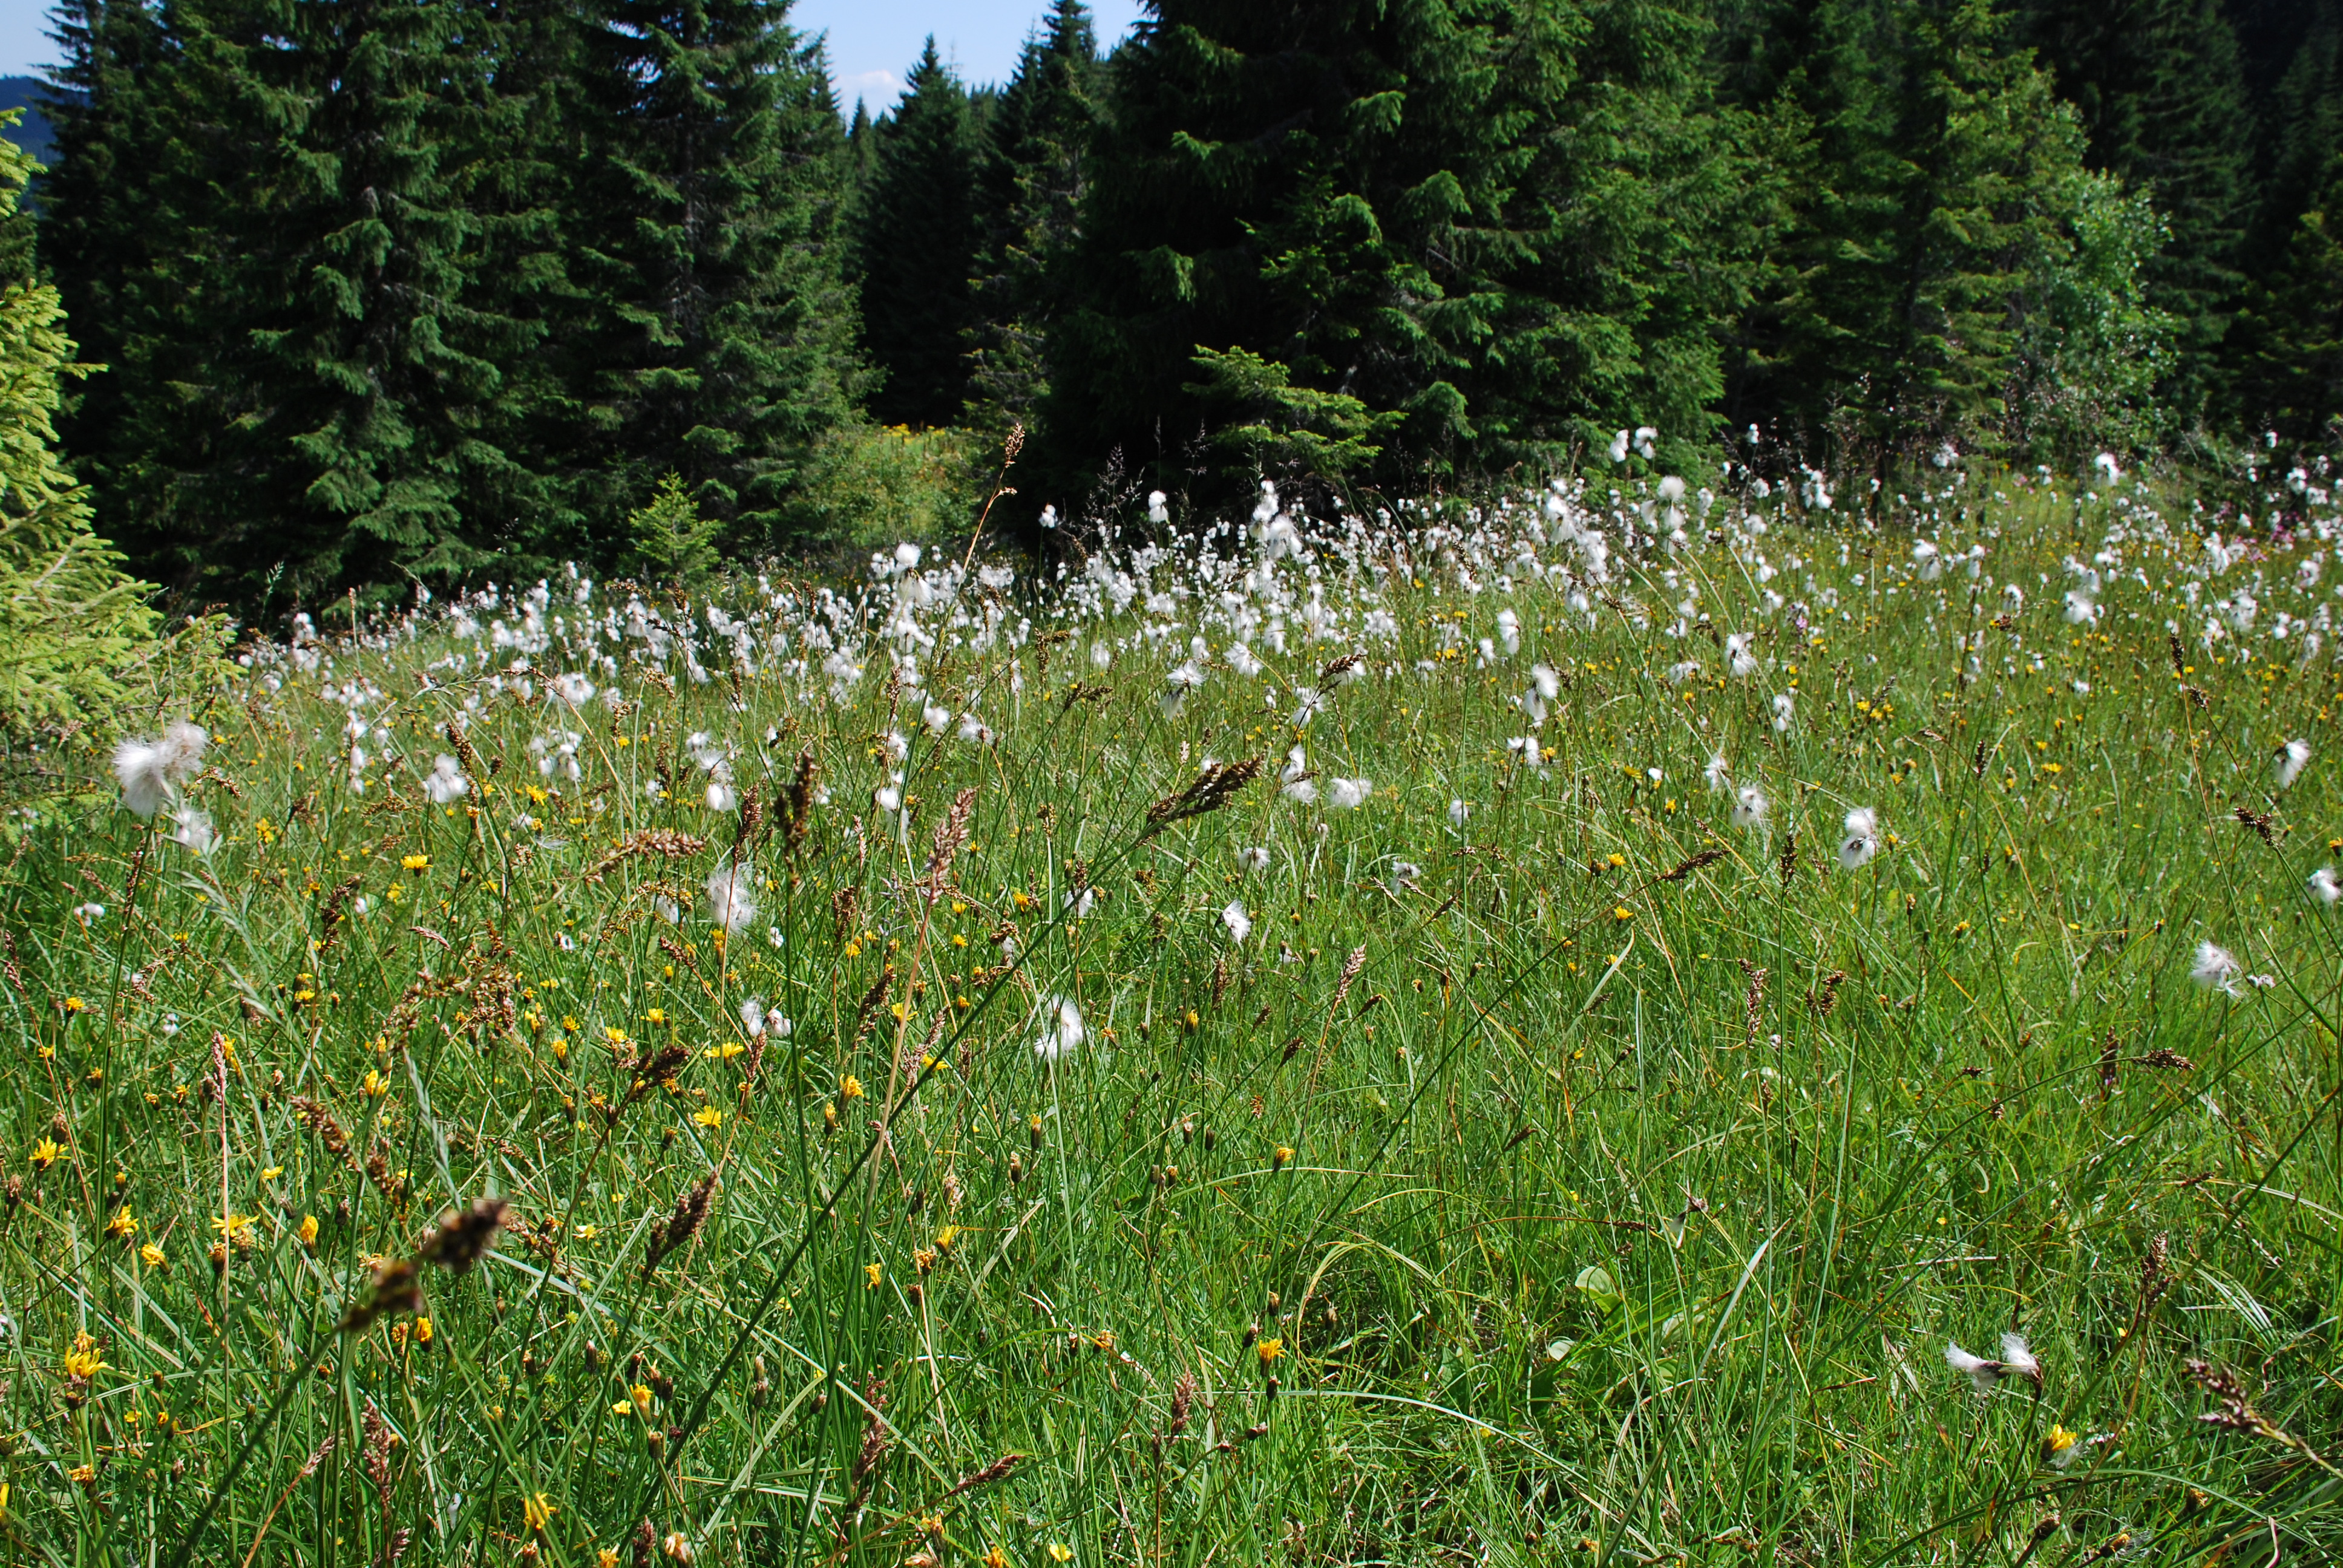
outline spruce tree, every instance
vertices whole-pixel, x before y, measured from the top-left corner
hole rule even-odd
[[[2002,447],[2024,416],[2006,397],[2020,377],[2031,305],[2042,293],[2046,262],[2072,253],[2071,225],[2087,194],[2081,128],[2022,49],[2013,47],[1986,0],[1821,0],[1810,12],[1814,45],[1805,60],[1786,70],[1769,114],[1794,196],[1792,215],[1765,296],[1747,315],[1729,413],[1736,426],[1755,423],[1776,448],[1811,457],[1854,455],[1883,460],[1939,447]]]
[[[2243,242],[2255,207],[2252,173],[2254,129],[2235,32],[2218,0],[2033,0],[2020,11],[2021,38],[2034,46],[2062,97],[2074,106],[2086,134],[2090,165],[2120,175],[2129,189],[2148,195],[2170,225],[2170,243],[2147,264],[2148,299],[2183,324],[2183,362],[2164,395],[2192,413],[2202,409],[2218,379],[2216,350],[2242,280]]]
[[[576,511],[595,538],[618,545],[624,519],[649,500],[662,475],[676,471],[696,506],[744,547],[762,544],[785,524],[791,484],[812,445],[847,413],[852,374],[853,297],[841,271],[839,230],[846,167],[843,139],[819,46],[804,46],[788,26],[785,0],[599,0],[585,36],[582,159],[566,225],[567,274],[579,298],[556,335],[567,426],[559,454]]]
[[[1032,421],[1046,390],[1041,353],[1059,297],[1050,276],[1061,264],[1076,235],[1091,124],[1100,109],[1104,79],[1090,15],[1081,0],[1054,0],[1040,32],[1027,39],[1015,71],[990,118],[978,173],[978,239],[972,284],[976,321],[968,332],[972,417],[979,423],[1001,428],[1012,420]]]
[[[568,274],[562,221],[575,198],[583,120],[578,84],[582,41],[572,0],[459,0],[462,35],[471,45],[448,88],[463,109],[451,128],[464,142],[449,151],[452,193],[470,219],[461,262],[469,308],[495,329],[496,386],[478,411],[480,460],[468,472],[462,503],[468,537],[498,558],[498,570],[516,576],[544,571],[564,558],[593,558],[594,551],[556,464],[565,400],[548,339],[582,300]]]
[[[1395,487],[1564,459],[1618,424],[1659,426],[1686,462],[1706,443],[1719,377],[1716,336],[1763,226],[1745,224],[1738,190],[1748,169],[1734,117],[1712,110],[1701,79],[1705,26],[1694,13],[1653,0],[1582,5],[1440,0],[1164,0],[1113,64],[1113,110],[1102,119],[1048,357],[1044,498],[1068,510],[1100,467],[1119,458],[1137,484],[1189,488],[1192,448],[1212,453],[1224,495],[1257,467],[1326,470]]]
[[[863,343],[880,382],[870,398],[870,412],[886,425],[940,426],[954,422],[965,399],[968,377],[963,336],[971,323],[970,282],[976,238],[974,217],[975,138],[970,100],[950,71],[941,64],[930,35],[896,109],[874,126],[871,170],[861,200],[855,244],[860,271]]]
[[[110,330],[108,397],[79,411],[74,435],[96,449],[100,511],[143,568],[193,599],[284,610],[361,589],[403,597],[413,578],[460,577],[489,558],[468,533],[464,500],[474,474],[504,464],[483,425],[505,358],[524,345],[505,322],[468,297],[465,256],[474,231],[451,159],[478,139],[463,129],[472,107],[450,88],[467,71],[453,0],[319,0],[281,12],[263,0],[180,0],[163,14],[164,38],[125,90],[93,95],[90,117],[70,127],[55,210]],[[93,30],[85,71],[123,77],[115,41],[138,35],[117,17]],[[71,167],[83,146],[109,154],[111,169]]]
[[[2234,404],[2248,429],[2277,432],[2289,447],[2310,446],[2330,448],[2343,441],[2343,152],[2338,152],[2306,202],[2276,259],[2251,284],[2228,338],[2236,381]]]

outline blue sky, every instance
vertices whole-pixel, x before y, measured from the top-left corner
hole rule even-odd
[[[893,103],[929,33],[934,34],[940,55],[970,84],[1006,82],[1023,41],[1042,15],[1047,0],[797,0],[791,17],[806,32],[827,31],[832,68],[842,107],[849,111],[860,96],[874,115]],[[1089,0],[1102,48],[1110,47],[1139,19],[1138,0]]]
[[[808,32],[826,31],[841,104],[849,110],[859,96],[875,113],[892,104],[928,34],[933,33],[942,54],[970,83],[1006,81],[1022,42],[1041,14],[1045,0],[799,0],[792,13],[796,25]],[[0,0],[0,75],[34,74],[53,58],[44,0]],[[1095,0],[1092,5],[1102,46],[1122,36],[1140,14],[1138,0]]]

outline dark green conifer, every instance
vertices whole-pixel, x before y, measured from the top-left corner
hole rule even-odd
[[[1041,352],[1058,298],[1050,273],[1061,264],[1076,232],[1091,125],[1101,106],[1104,79],[1089,12],[1080,0],[1053,0],[1041,29],[1026,40],[1016,70],[990,116],[979,169],[979,232],[972,284],[977,321],[969,332],[971,415],[977,423],[1000,427],[1013,420],[1032,421],[1045,389]]]
[[[1753,242],[1736,122],[1711,109],[1701,77],[1705,25],[1694,12],[1651,0],[1573,5],[1403,0],[1163,0],[1113,64],[1114,104],[1099,128],[1061,312],[1050,335],[1043,467],[1062,511],[1105,461],[1170,490],[1188,487],[1191,449],[1220,451],[1222,468],[1327,467],[1395,487],[1568,457],[1619,424],[1655,424],[1672,442],[1704,443],[1719,380],[1716,327],[1738,291],[1737,246]]]
[[[760,546],[783,524],[790,485],[812,445],[847,412],[854,311],[837,243],[845,174],[844,140],[819,46],[803,45],[787,25],[787,0],[598,0],[584,48],[581,166],[568,217],[568,281],[578,290],[578,309],[557,335],[568,431],[561,454],[576,509],[595,538],[615,544],[624,518],[648,501],[662,475],[674,470],[702,514],[725,525],[735,546]]]
[[[976,239],[974,191],[976,137],[969,96],[941,61],[930,37],[897,107],[872,128],[872,166],[860,206],[856,249],[860,268],[863,341],[879,382],[870,397],[871,414],[887,425],[939,426],[955,421],[967,395],[968,371],[963,336],[972,322],[970,281]]]

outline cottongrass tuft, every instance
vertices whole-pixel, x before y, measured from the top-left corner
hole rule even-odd
[[[1035,1043],[1035,1053],[1045,1061],[1054,1063],[1070,1057],[1087,1039],[1082,1016],[1076,1001],[1064,996],[1045,999],[1041,1010],[1041,1028]]]
[[[1766,823],[1770,802],[1759,786],[1752,784],[1741,788],[1736,793],[1730,818],[1734,826],[1748,830],[1757,830]]]
[[[427,796],[434,805],[444,806],[451,804],[469,792],[470,785],[456,756],[441,753],[436,758],[433,769],[424,780]]]
[[[757,908],[751,890],[751,873],[729,859],[709,875],[705,888],[711,920],[729,936],[735,935],[756,917]]]
[[[2343,878],[2338,878],[2336,869],[2330,866],[2322,866],[2312,872],[2308,879],[2308,890],[2311,898],[2319,904],[2331,907],[2343,900]]]
[[[210,739],[205,729],[188,721],[176,721],[168,726],[157,740],[126,739],[117,745],[111,761],[126,809],[141,818],[152,818],[199,769]]]
[[[2274,753],[2271,760],[2270,770],[2273,785],[2279,790],[2290,789],[2311,759],[2311,749],[2307,740],[2298,738],[2287,740]]]
[[[1843,836],[1838,851],[1838,859],[1842,869],[1852,871],[1862,867],[1875,856],[1879,846],[1876,812],[1867,806],[1850,809],[1845,817]]]
[[[2207,939],[2200,941],[2195,952],[2189,978],[2201,988],[2219,991],[2231,997],[2239,996],[2238,983],[2243,972],[2242,964],[2235,955]]]
[[[1222,922],[1226,927],[1234,944],[1241,946],[1247,940],[1252,928],[1252,922],[1241,900],[1232,900],[1223,909],[1221,914]]]

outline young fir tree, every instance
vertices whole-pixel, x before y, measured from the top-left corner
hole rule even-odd
[[[1104,82],[1090,15],[1081,0],[1054,0],[1040,32],[1027,39],[1015,72],[991,114],[978,173],[978,237],[972,282],[976,321],[968,332],[971,417],[980,424],[1002,428],[1013,419],[1031,423],[1045,390],[1041,352],[1059,297],[1050,276],[1073,241],[1083,192],[1085,151]]]
[[[66,331],[56,289],[27,279],[0,283],[0,740],[12,777],[31,761],[23,749],[72,728],[109,731],[125,668],[151,641],[156,627],[145,586],[126,576],[111,546],[95,535],[87,494],[59,460],[53,425],[65,379],[87,374]],[[0,134],[0,221],[14,216],[33,167],[28,156]],[[0,133],[14,126],[15,111],[0,114]]]
[[[1061,508],[1117,456],[1141,480],[1182,490],[1198,436],[1227,493],[1264,467],[1403,486],[1558,459],[1619,424],[1655,424],[1686,461],[1705,443],[1719,377],[1716,336],[1743,272],[1735,246],[1763,237],[1736,200],[1747,169],[1732,117],[1711,111],[1701,79],[1704,27],[1694,13],[1654,0],[1577,5],[1539,0],[1164,0],[1113,64],[1113,107],[1099,129],[1061,311],[1050,332],[1043,470]]]
[[[2075,106],[2086,134],[2090,165],[2120,175],[2128,189],[2149,196],[2170,226],[2170,242],[2148,262],[2147,299],[2182,325],[2182,359],[2164,396],[2190,413],[2201,411],[2219,377],[2216,353],[2242,279],[2243,244],[2254,207],[2252,171],[2254,131],[2236,35],[2218,0],[2032,0],[2018,12],[2020,37],[2034,46],[2062,97]]]
[[[745,546],[765,542],[785,522],[791,484],[811,446],[846,414],[852,371],[853,297],[843,277],[838,246],[845,148],[819,45],[804,46],[788,26],[786,0],[598,0],[585,36],[582,161],[567,221],[568,275],[579,297],[556,336],[568,414],[561,454],[577,511],[595,538],[620,543],[624,520],[649,499],[662,475],[675,470],[699,509]]]
[[[970,278],[975,241],[976,129],[969,96],[940,58],[930,36],[897,108],[872,128],[872,163],[858,214],[856,249],[861,278],[862,338],[870,363],[881,379],[869,400],[871,414],[889,425],[941,426],[956,420],[966,395],[968,373],[963,336],[971,323]]]

